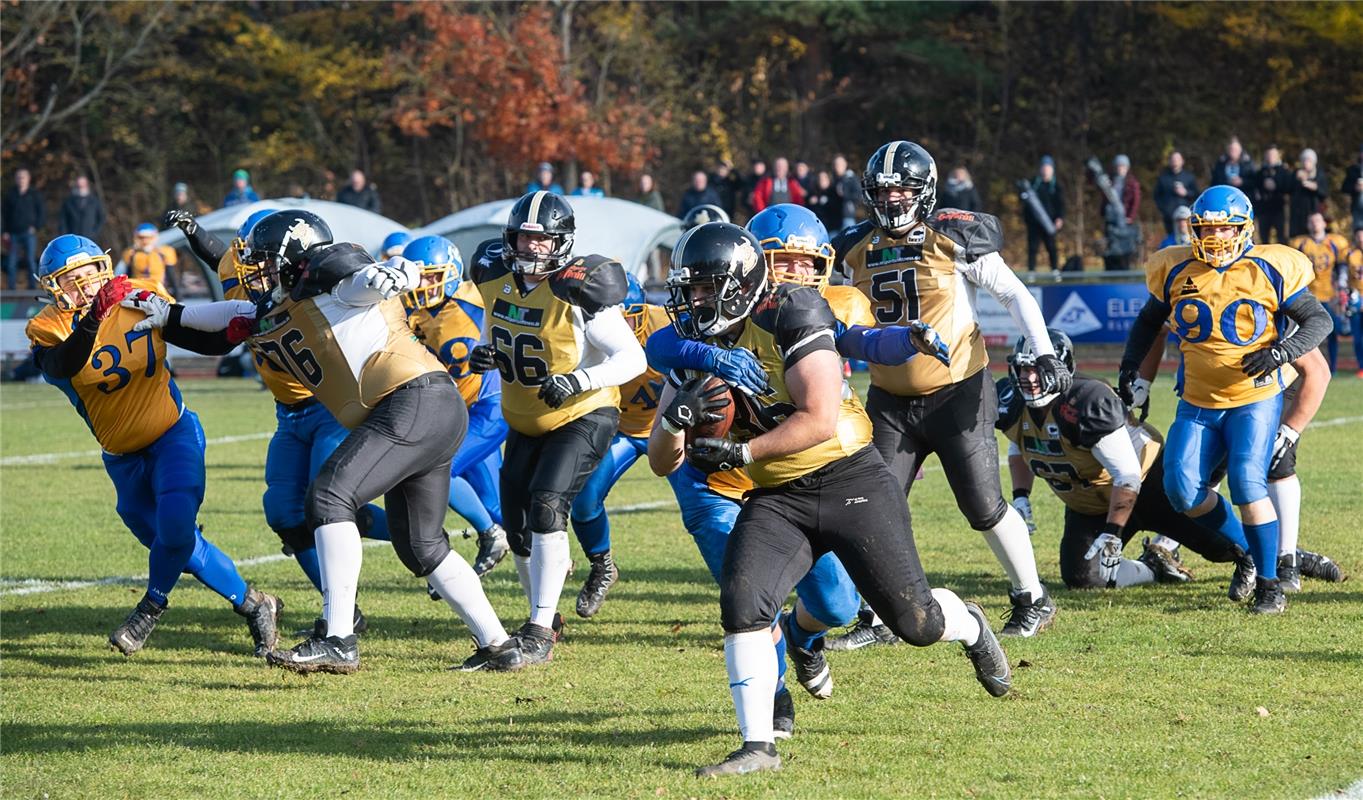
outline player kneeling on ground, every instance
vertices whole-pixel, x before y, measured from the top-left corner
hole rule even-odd
[[[650,440],[650,463],[656,473],[669,474],[685,459],[705,473],[745,466],[757,487],[746,499],[727,544],[721,578],[721,617],[729,682],[745,743],[720,763],[697,770],[700,776],[714,776],[780,768],[772,726],[777,665],[772,656],[770,630],[791,590],[824,552],[836,552],[863,595],[899,636],[921,647],[942,640],[962,641],[980,679],[991,695],[1002,696],[1011,686],[1007,660],[978,606],[966,604],[948,590],[929,588],[914,546],[906,502],[871,443],[870,421],[844,380],[834,341],[835,318],[816,289],[785,284],[771,290],[757,239],[749,232],[727,223],[709,223],[685,233],[674,250],[668,284],[671,297],[667,307],[679,332],[688,338],[746,348],[758,358],[769,375],[772,392],[755,397],[734,393],[736,439],[700,438],[684,444],[684,431],[667,421],[669,435]],[[663,413],[658,421],[692,418],[695,424],[714,421],[715,411],[702,408],[685,413]],[[660,410],[671,410],[678,397],[698,394],[669,384],[660,401]]]
[[[307,506],[321,565],[323,613],[312,636],[292,649],[269,654],[270,664],[299,672],[355,672],[359,667],[357,640],[353,632],[354,604],[363,551],[355,518],[365,503],[384,495],[393,547],[406,567],[430,583],[470,627],[479,647],[463,669],[514,669],[521,665],[519,650],[503,629],[471,568],[449,546],[442,528],[449,486],[450,463],[466,432],[467,414],[463,400],[445,369],[410,333],[398,295],[418,285],[419,268],[400,258],[377,264],[358,244],[334,243],[327,224],[309,212],[289,210],[266,217],[252,228],[247,242],[251,260],[262,266],[268,294],[260,303],[226,301],[187,308],[145,298],[148,319],[170,331],[186,328],[221,332],[221,352],[246,339],[293,372],[351,433],[326,461],[308,491]]]

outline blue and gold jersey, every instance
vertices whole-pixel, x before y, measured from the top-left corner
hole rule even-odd
[[[460,284],[454,295],[437,306],[408,312],[407,321],[416,336],[440,361],[453,377],[466,404],[470,406],[483,398],[500,392],[499,374],[494,370],[484,374],[475,373],[469,368],[468,359],[472,349],[479,344],[484,320],[483,298],[469,281]]]
[[[1290,241],[1292,247],[1302,252],[1311,262],[1314,272],[1314,278],[1311,285],[1312,294],[1323,303],[1328,303],[1334,300],[1337,292],[1344,281],[1343,274],[1349,251],[1349,244],[1346,238],[1337,234],[1326,234],[1322,241],[1316,241],[1308,235],[1297,236]]]
[[[133,326],[147,317],[143,312],[119,306],[101,323],[87,362],[75,376],[61,381],[48,380],[61,389],[88,425],[102,448],[112,454],[134,453],[151,445],[179,420],[184,408],[181,396],[165,365],[166,345],[159,330],[134,331]],[[34,349],[56,347],[71,335],[78,320],[76,313],[61,310],[53,305],[46,307],[27,324],[26,334]],[[136,289],[148,289],[170,299],[156,281],[136,279],[129,282]]]
[[[1269,244],[1254,246],[1228,267],[1216,269],[1193,257],[1191,246],[1174,246],[1155,253],[1145,270],[1149,293],[1172,306],[1168,323],[1178,340],[1182,359],[1175,388],[1186,401],[1203,408],[1235,408],[1273,396],[1285,386],[1281,370],[1257,379],[1243,374],[1241,363],[1245,355],[1273,344],[1280,336],[1287,320],[1282,310],[1295,295],[1310,288],[1314,275],[1311,263],[1302,253],[1285,245]]]
[[[125,249],[121,260],[127,270],[127,274],[130,279],[141,279],[153,281],[164,291],[167,272],[176,265],[178,258],[175,248],[165,245],[156,245],[150,251],[133,248]]]
[[[618,431],[623,435],[636,438],[648,437],[652,429],[665,377],[648,367],[643,373],[620,387],[620,407],[621,413]],[[662,307],[654,305],[645,305],[642,314],[626,317],[641,345],[645,344],[652,333],[671,324],[670,319]]]
[[[247,345],[252,352],[261,380],[280,404],[293,405],[313,397],[312,393],[282,364],[278,364],[267,356],[259,343],[248,339]],[[239,282],[235,248],[228,248],[219,261],[217,272],[226,300],[251,300],[246,290]]]

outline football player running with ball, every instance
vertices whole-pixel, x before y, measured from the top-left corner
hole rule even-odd
[[[127,657],[141,650],[168,605],[169,594],[186,571],[228,601],[248,623],[258,657],[263,657],[276,645],[278,615],[283,605],[277,598],[247,586],[230,557],[204,538],[195,520],[205,494],[205,437],[197,415],[186,407],[164,361],[167,342],[195,350],[204,335],[191,331],[171,333],[154,330],[139,311],[125,306],[128,296],[154,297],[167,306],[170,296],[154,281],[114,276],[109,256],[88,238],[67,234],[53,239],[42,252],[36,277],[53,301],[28,323],[26,330],[36,362],[46,381],[60,389],[81,416],[104,451],[101,459],[116,489],[116,511],[130,531],[150,552],[146,594],[108,641]]]
[[[576,221],[566,199],[542,190],[524,195],[513,206],[502,238],[480,244],[471,264],[471,277],[483,299],[487,343],[474,349],[469,364],[476,373],[498,369],[502,382],[502,411],[509,427],[501,479],[503,517],[521,585],[530,603],[530,617],[517,634],[527,664],[551,660],[557,607],[570,563],[567,527],[574,500],[605,455],[619,424],[620,387],[647,369],[643,350],[620,310],[628,289],[621,264],[600,255],[571,256]]]
[[[420,269],[399,257],[379,264],[358,244],[334,243],[327,223],[308,211],[286,210],[265,217],[252,228],[247,243],[250,262],[260,266],[265,296],[259,303],[231,300],[185,308],[148,300],[147,318],[171,331],[183,328],[220,332],[221,352],[248,338],[272,360],[287,367],[351,432],[323,465],[307,494],[307,518],[313,529],[321,567],[323,613],[311,637],[289,650],[272,652],[267,659],[272,665],[298,672],[354,673],[361,664],[352,623],[362,552],[357,517],[365,504],[383,495],[394,549],[405,566],[435,589],[470,628],[479,648],[463,665],[465,670],[519,668],[522,664],[517,643],[506,634],[470,566],[450,548],[443,530],[451,463],[468,426],[465,404],[446,369],[411,335],[398,295],[418,285]]]
[[[1181,397],[1164,452],[1165,488],[1173,508],[1217,530],[1251,554],[1258,574],[1250,611],[1277,614],[1287,605],[1277,574],[1279,522],[1268,495],[1267,480],[1283,406],[1284,368],[1318,345],[1333,328],[1331,317],[1309,290],[1314,276],[1311,262],[1300,252],[1279,244],[1253,245],[1253,209],[1247,197],[1235,187],[1219,186],[1204,191],[1192,205],[1191,245],[1166,248],[1156,254],[1145,270],[1150,296],[1131,330],[1121,365],[1119,389],[1125,401],[1132,402],[1139,367],[1167,321],[1178,338],[1183,361],[1176,388]],[[1231,501],[1240,508],[1240,520],[1224,497],[1211,489],[1211,474],[1225,458]],[[1289,321],[1299,326],[1291,335],[1284,335]]]
[[[949,360],[916,358],[899,367],[872,364],[866,409],[873,423],[875,446],[906,495],[924,459],[936,452],[958,505],[972,528],[980,532],[1009,577],[1011,612],[1001,634],[1029,638],[1048,626],[1057,609],[1039,578],[1027,522],[1003,497],[994,429],[998,403],[989,375],[987,354],[975,309],[975,294],[982,288],[1007,308],[1037,355],[1037,366],[1047,392],[1068,390],[1072,376],[1053,351],[1038,304],[1000,255],[1002,233],[998,218],[985,214],[948,209],[933,211],[938,173],[933,158],[918,144],[900,140],[885,144],[870,157],[863,176],[863,198],[872,218],[837,234],[832,243],[852,282],[870,299],[878,326],[927,323],[945,339]],[[868,643],[889,639],[875,634],[875,620],[863,620],[864,626],[842,638]]]
[[[670,473],[685,459],[705,474],[744,466],[758,487],[747,496],[727,544],[721,576],[721,618],[730,688],[744,744],[721,762],[696,771],[704,777],[780,768],[772,726],[777,665],[772,656],[771,629],[788,594],[822,554],[834,551],[869,602],[899,636],[921,647],[940,641],[962,641],[978,679],[992,695],[1001,696],[1011,687],[1008,663],[981,610],[944,589],[930,589],[917,556],[903,493],[871,445],[870,421],[844,380],[834,341],[835,317],[816,288],[770,284],[757,237],[738,226],[716,222],[691,229],[676,244],[668,279],[670,315],[683,337],[748,349],[765,367],[772,391],[757,397],[735,392],[734,438],[699,438],[687,445],[683,430],[651,438],[649,456],[655,472]],[[660,401],[660,409],[670,408],[678,392],[669,382]],[[714,411],[702,409],[693,422],[713,421]]]

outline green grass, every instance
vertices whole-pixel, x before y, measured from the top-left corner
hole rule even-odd
[[[471,651],[467,632],[443,604],[432,603],[387,547],[366,548],[360,600],[373,625],[363,644],[364,669],[355,676],[302,677],[270,670],[251,657],[245,626],[216,596],[186,578],[146,650],[129,660],[108,651],[105,638],[142,594],[134,584],[1,597],[0,786],[5,797],[768,797],[1307,797],[1342,789],[1363,775],[1363,581],[1308,585],[1280,618],[1253,619],[1223,597],[1229,569],[1187,556],[1197,580],[1189,586],[1082,593],[1061,589],[1056,563],[1062,506],[1048,495],[1038,497],[1037,558],[1061,608],[1054,629],[1034,640],[1006,643],[1015,671],[1015,694],[996,701],[981,691],[957,645],[888,648],[833,656],[836,695],[818,703],[796,688],[797,736],[783,746],[783,772],[720,782],[698,782],[689,769],[725,755],[738,738],[725,682],[716,590],[674,509],[614,516],[616,551],[623,578],[597,619],[571,622],[552,665],[511,675],[465,675],[444,670]],[[97,456],[0,466],[0,577],[70,580],[145,573],[146,555],[113,513],[113,491]],[[1354,419],[1306,432],[1299,461],[1305,489],[1302,545],[1331,554],[1351,572],[1363,571],[1363,381],[1340,377],[1317,420]],[[935,459],[913,495],[917,540],[932,581],[981,601],[991,616],[1004,612],[1006,584],[987,548],[960,518]],[[279,551],[259,511],[265,438],[209,446],[209,486],[202,516],[210,537],[240,560]],[[51,387],[5,385],[0,396],[0,455],[94,450],[96,444],[62,397]],[[211,439],[273,430],[269,397],[243,381],[186,383],[184,389]],[[318,599],[292,562],[244,567],[247,579],[285,598],[285,629],[305,627],[318,612]],[[520,624],[525,607],[509,562],[487,577],[487,591],[508,625]],[[671,499],[668,487],[640,465],[614,490],[611,506]],[[1160,391],[1153,420],[1166,427],[1173,399]],[[581,569],[565,594],[566,610],[582,576]]]

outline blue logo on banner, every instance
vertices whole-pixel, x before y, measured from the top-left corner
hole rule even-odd
[[[1075,342],[1098,343],[1120,343],[1125,341],[1131,327],[1148,297],[1149,292],[1143,283],[1122,283],[1122,284],[1067,286],[1043,286],[1042,306],[1048,325],[1065,332]]]

